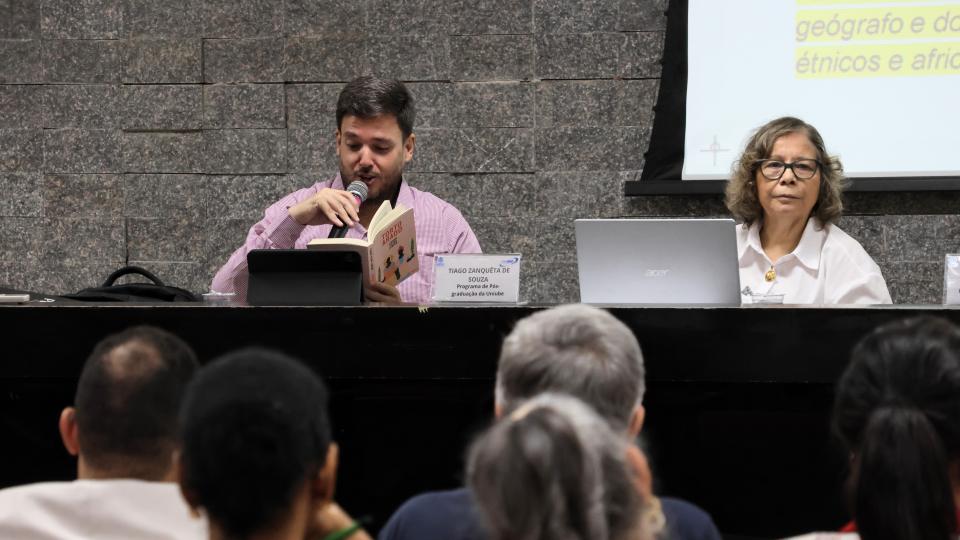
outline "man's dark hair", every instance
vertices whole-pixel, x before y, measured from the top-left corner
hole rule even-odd
[[[181,410],[182,482],[185,489],[195,497],[195,503],[205,509],[212,520],[232,537],[242,538],[275,525],[289,508],[298,489],[323,466],[331,439],[331,430],[327,412],[327,391],[318,376],[296,360],[275,351],[251,348],[225,355],[202,369],[189,388]]]
[[[853,512],[860,535],[864,540],[910,539],[917,540],[945,540],[956,537],[957,520],[949,467],[960,458],[960,329],[944,320],[928,316],[882,325],[859,342],[852,355],[851,363],[839,381],[834,408],[834,428],[853,455],[851,480]]]
[[[81,455],[91,468],[116,476],[155,480],[166,477],[170,469],[177,440],[177,420],[179,408],[188,383],[199,367],[195,353],[187,344],[173,334],[155,327],[137,326],[109,336],[98,343],[84,365],[75,396],[76,421]]]
[[[399,80],[381,79],[371,76],[362,76],[350,81],[341,92],[338,99],[336,113],[337,129],[341,127],[343,118],[348,115],[366,119],[387,114],[395,116],[402,133],[404,141],[412,132],[415,119],[415,108],[413,98],[405,86]]]

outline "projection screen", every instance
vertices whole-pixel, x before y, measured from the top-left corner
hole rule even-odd
[[[863,182],[897,180],[901,189],[910,189],[910,180],[939,179],[960,189],[960,1],[801,0],[686,0],[685,10],[672,9],[671,18],[686,16],[683,27],[673,19],[669,27],[665,63],[678,60],[680,73],[670,74],[671,66],[665,65],[657,116],[682,114],[682,118],[656,118],[648,162],[656,178],[644,173],[644,180],[677,180],[690,181],[727,179],[733,162],[752,131],[770,119],[787,115],[799,117],[819,128],[830,152],[841,157],[846,175]],[[655,163],[667,155],[682,160],[682,166]],[[682,151],[665,152],[664,146],[682,141]],[[681,112],[664,104],[670,101],[682,103]],[[683,93],[683,100],[663,93]]]

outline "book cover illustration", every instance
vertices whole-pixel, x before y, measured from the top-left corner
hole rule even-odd
[[[413,209],[398,204],[395,209],[389,201],[384,201],[371,220],[365,240],[352,238],[322,238],[311,240],[308,244],[308,249],[354,251],[360,254],[362,262],[364,278],[368,283],[384,282],[392,285],[396,285],[419,270],[419,263]]]
[[[371,242],[371,264],[374,270],[372,274],[376,276],[377,281],[395,285],[419,270],[419,262],[414,224],[414,217],[412,209],[403,208],[399,215],[386,226],[377,231]]]

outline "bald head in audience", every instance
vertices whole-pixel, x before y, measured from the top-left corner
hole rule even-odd
[[[62,410],[59,426],[64,445],[70,454],[78,457],[78,479],[128,478],[151,481],[174,481],[173,458],[177,443],[177,422],[179,407],[187,385],[199,367],[195,353],[187,344],[173,334],[154,327],[137,326],[109,336],[97,344],[85,364],[79,380],[73,407]]]

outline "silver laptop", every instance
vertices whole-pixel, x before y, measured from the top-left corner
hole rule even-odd
[[[585,303],[610,304],[740,304],[739,279],[735,222],[731,219],[577,219],[575,229],[581,301]]]

